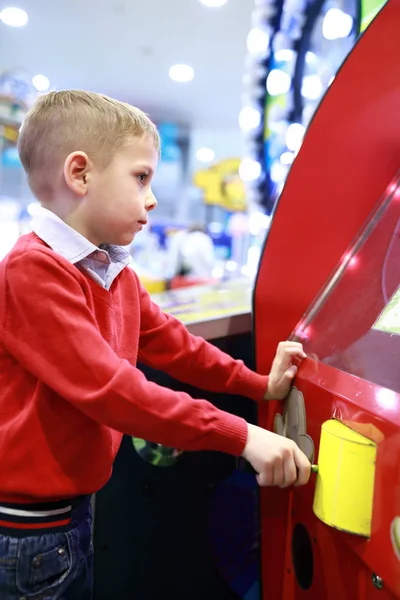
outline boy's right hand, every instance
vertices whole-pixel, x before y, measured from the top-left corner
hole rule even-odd
[[[293,484],[298,485],[304,485],[309,481],[311,465],[308,459],[294,442],[289,439],[256,426],[248,424],[248,436],[246,445],[242,455],[253,467],[257,474],[257,481],[260,486],[272,486],[287,487]]]

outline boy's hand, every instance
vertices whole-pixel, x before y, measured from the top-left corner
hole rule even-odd
[[[246,445],[242,455],[252,466],[257,473],[257,481],[260,486],[272,486],[287,487],[293,484],[297,486],[306,484],[309,481],[311,465],[308,459],[293,441],[248,423],[248,437]]]
[[[297,372],[299,362],[306,357],[301,343],[289,341],[279,343],[276,355],[274,359],[269,377],[268,387],[264,397],[265,400],[280,399],[285,398],[289,391],[293,379]]]

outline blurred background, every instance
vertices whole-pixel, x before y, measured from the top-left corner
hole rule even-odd
[[[356,39],[380,7],[380,0],[146,0],[56,0],[8,0],[0,2],[0,259],[5,255],[20,234],[27,231],[36,206],[19,161],[16,146],[18,131],[25,114],[38,95],[54,89],[79,88],[102,92],[140,107],[157,123],[163,140],[161,160],[153,188],[160,204],[145,232],[139,235],[130,249],[134,266],[150,291],[229,279],[253,279],[273,209],[314,112]]]

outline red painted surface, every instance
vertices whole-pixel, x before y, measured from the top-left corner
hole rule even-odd
[[[400,394],[394,395],[393,404],[388,408],[379,402],[378,386],[361,379],[336,370],[331,367],[308,359],[303,366],[296,383],[305,396],[307,411],[307,432],[315,440],[317,458],[321,424],[335,414],[344,422],[354,429],[378,442],[372,533],[370,540],[340,532],[328,527],[317,519],[312,511],[315,483],[315,475],[307,486],[292,491],[292,511],[287,514],[287,524],[290,531],[298,521],[305,526],[313,542],[314,574],[311,588],[305,592],[295,582],[291,551],[291,533],[286,546],[286,557],[280,566],[276,563],[275,568],[281,572],[284,585],[284,593],[278,597],[287,600],[313,599],[336,600],[356,600],[373,599],[378,592],[372,585],[372,573],[378,574],[384,580],[384,588],[376,598],[400,598],[400,563],[391,547],[390,527],[394,517],[400,514],[400,479],[399,472],[400,450]],[[265,598],[273,598],[265,584]],[[263,529],[263,536],[267,537],[267,532]]]
[[[339,73],[317,112],[308,130],[301,150],[293,165],[273,219],[260,266],[254,297],[254,316],[256,359],[259,372],[268,374],[277,343],[289,337],[360,231],[372,211],[377,207],[400,167],[400,71],[397,58],[400,54],[400,0],[390,0],[361,38]],[[307,415],[307,431],[318,445],[322,422],[336,415],[366,435],[376,436],[379,443],[376,473],[372,535],[370,541],[333,530],[318,520],[312,512],[314,481],[304,488],[290,492],[274,489],[263,490],[261,497],[263,599],[270,600],[366,600],[400,598],[400,563],[393,550],[390,539],[390,522],[400,511],[400,395],[392,391],[389,404],[382,397],[382,387],[363,378],[363,373],[345,372],[316,360],[308,359],[301,368],[296,383],[305,396]],[[366,245],[352,283],[338,287],[337,307],[346,318],[346,302],[350,302],[356,288],[370,299],[364,311],[365,318],[346,330],[347,340],[341,335],[335,343],[335,347],[357,340],[364,334],[376,336],[368,344],[376,345],[376,360],[385,361],[385,354],[398,357],[397,365],[400,370],[400,349],[397,340],[380,345],[379,332],[370,331],[372,314],[384,303],[372,274],[382,269],[383,254]],[[302,590],[294,576],[291,549],[292,529],[299,521],[307,528],[313,544],[314,578],[310,590]],[[318,347],[317,356],[327,354],[323,335],[329,325],[329,312],[321,313],[321,320],[316,319],[317,337],[309,347]],[[395,289],[400,282],[396,242],[386,277],[388,289]],[[272,428],[278,403],[268,403],[260,411],[260,424]],[[387,227],[395,231],[399,213],[395,206],[391,211]],[[384,590],[377,590],[372,583],[373,572],[384,579]]]

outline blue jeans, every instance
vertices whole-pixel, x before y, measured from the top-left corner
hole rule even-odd
[[[77,508],[73,510],[71,526],[61,531],[53,530],[36,534],[18,534],[15,538],[13,532],[4,534],[4,529],[0,534],[0,600],[91,600],[93,584],[93,547],[91,529],[91,515],[90,498]]]

